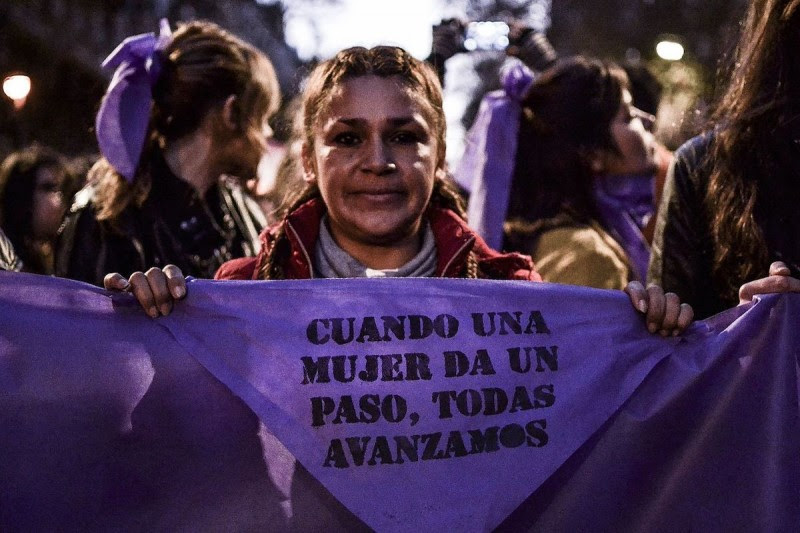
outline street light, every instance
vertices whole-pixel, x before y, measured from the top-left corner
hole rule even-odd
[[[25,105],[26,99],[30,92],[31,88],[31,81],[29,77],[23,74],[17,74],[15,75],[7,76],[3,81],[2,85],[4,94],[14,102],[14,106],[16,109],[20,109]]]
[[[683,58],[684,52],[684,48],[682,44],[675,40],[663,39],[656,46],[656,53],[661,58],[668,61],[679,61]]]

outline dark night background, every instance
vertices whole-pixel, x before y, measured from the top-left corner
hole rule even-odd
[[[277,67],[283,92],[291,97],[305,71],[303,63],[284,40],[283,26],[285,7],[281,2],[264,5],[251,0],[192,0],[3,0],[0,4],[0,79],[19,71],[32,78],[32,89],[24,107],[16,111],[8,98],[0,96],[0,158],[12,150],[35,141],[55,148],[71,156],[92,154],[97,149],[92,130],[93,119],[108,78],[99,68],[100,61],[126,36],[157,29],[157,19],[166,16],[171,21],[205,18],[212,20],[266,51]],[[746,2],[738,0],[552,0],[550,29],[546,33],[560,54],[583,52],[620,61],[633,57],[649,63],[654,60],[654,45],[663,34],[678,35],[688,51],[683,61],[696,73],[700,92],[706,100],[711,100],[718,61],[729,50]],[[491,2],[498,9],[503,9],[502,2]],[[316,3],[324,0],[296,0]]]

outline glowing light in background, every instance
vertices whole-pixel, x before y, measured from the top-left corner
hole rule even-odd
[[[2,85],[4,94],[14,102],[15,108],[19,109],[24,106],[26,99],[30,92],[31,88],[31,81],[28,76],[21,74],[12,75],[5,78]]]
[[[481,21],[479,22],[470,22],[467,27],[466,36],[464,43],[464,47],[469,51],[480,50],[489,50],[500,51],[505,50],[509,43],[508,37],[510,30],[509,26],[505,22],[495,21]]]
[[[31,81],[28,76],[19,74],[21,75],[14,75],[6,77],[3,82],[3,90],[7,97],[14,100],[27,98],[31,88]]]
[[[285,28],[287,43],[296,49],[301,59],[308,60],[316,57],[323,59],[330,57],[343,48],[351,46],[364,46],[369,47],[379,44],[389,44],[402,46],[418,59],[428,57],[432,42],[431,27],[442,19],[442,6],[429,0],[408,0],[401,2],[379,2],[372,0],[349,0],[334,5],[310,3],[286,3]]]
[[[685,51],[683,46],[679,42],[671,40],[661,40],[656,46],[656,52],[659,57],[665,60],[672,61],[678,61],[682,59]]]

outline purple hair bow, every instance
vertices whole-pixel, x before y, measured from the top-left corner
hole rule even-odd
[[[503,75],[503,89],[489,93],[483,99],[476,119],[467,136],[465,152],[454,172],[455,181],[470,193],[468,212],[469,225],[493,248],[499,249],[502,244],[504,223],[508,205],[515,160],[521,108],[520,104],[534,80],[534,74],[520,62],[515,62]]]
[[[134,179],[140,156],[144,147],[152,102],[152,89],[159,77],[162,65],[162,52],[171,41],[171,32],[167,19],[161,19],[159,37],[151,33],[128,37],[103,61],[102,67],[116,69],[96,117],[96,135],[101,153],[118,173],[131,183]]]

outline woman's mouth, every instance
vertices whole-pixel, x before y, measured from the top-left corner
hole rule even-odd
[[[360,198],[373,202],[393,202],[405,197],[405,191],[399,190],[366,190],[364,191],[358,191],[351,193],[351,195]]]

